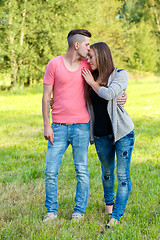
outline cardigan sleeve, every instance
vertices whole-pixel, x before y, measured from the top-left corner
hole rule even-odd
[[[108,87],[103,87],[103,86],[99,88],[98,95],[106,100],[110,100],[116,98],[119,94],[124,92],[125,90],[126,92],[128,81],[128,72],[125,70],[121,70],[123,71],[116,72],[111,83]]]

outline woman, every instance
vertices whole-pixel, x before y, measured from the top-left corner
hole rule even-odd
[[[106,207],[105,205],[106,211],[111,217],[109,222],[106,226],[106,228],[113,226],[119,222],[121,216],[123,215],[131,189],[130,170],[131,157],[134,143],[134,124],[125,109],[118,104],[116,99],[121,96],[126,91],[128,82],[128,71],[115,69],[110,50],[107,44],[103,42],[92,44],[90,51],[89,58],[88,60],[92,70],[92,74],[88,69],[84,69],[82,72],[84,79],[91,88],[89,95],[91,101],[87,104],[93,107],[94,115],[94,138],[96,150],[101,163],[102,173],[102,178]],[[117,157],[117,170],[118,186],[115,203],[114,200],[114,184],[115,152]]]

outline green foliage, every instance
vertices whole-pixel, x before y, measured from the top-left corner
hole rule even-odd
[[[146,72],[148,71],[155,72],[159,69],[158,68],[156,60],[160,57],[157,50],[157,46],[156,37],[152,35],[151,28],[152,27],[143,21],[141,21],[141,22],[138,26],[134,24],[132,24],[132,29],[128,30],[128,34],[130,35],[128,46],[129,51],[128,58],[128,64],[131,68],[140,70],[141,72],[145,71]]]
[[[118,67],[125,66],[131,68],[139,69],[142,71],[158,72],[160,68],[159,62],[159,43],[160,25],[159,14],[160,4],[154,0],[134,0],[124,1],[115,0],[111,1],[99,0],[95,1],[73,0],[8,0],[0,2],[1,9],[0,14],[0,62],[1,74],[7,73],[9,77],[9,83],[2,79],[0,83],[1,89],[11,85],[23,85],[28,86],[41,81],[44,75],[45,67],[49,60],[58,55],[64,54],[67,50],[67,43],[66,38],[69,31],[75,28],[87,28],[92,34],[91,43],[99,41],[105,41],[111,48],[115,64]]]
[[[125,2],[119,12],[121,21],[124,25],[124,29],[126,29],[125,33],[127,41],[126,47],[128,51],[127,58],[128,66],[132,68],[139,69],[142,73],[142,71],[157,72],[160,70],[159,65],[160,56],[159,52],[160,40],[159,35],[160,37],[160,13],[159,11],[160,7],[160,3],[153,0],[131,0]]]
[[[1,60],[1,64],[4,69],[2,70],[10,69],[11,73],[12,84],[18,83],[27,85],[31,85],[34,81],[38,82],[43,77],[45,68],[46,65],[51,58],[64,53],[67,49],[66,37],[69,30],[76,28],[87,28],[87,26],[93,22],[93,17],[88,17],[93,15],[93,2],[90,0],[85,3],[81,0],[77,1],[71,0],[65,0],[56,1],[58,0],[44,1],[33,1],[23,0],[25,1],[7,0],[3,6],[3,12],[8,14],[5,16],[6,25],[1,27],[1,46],[0,46],[2,54]],[[98,6],[98,1],[94,6]]]
[[[81,239],[86,240],[102,240],[106,239],[111,240],[149,240],[158,239],[160,218],[159,211],[159,197],[160,187],[159,183],[160,157],[160,128],[159,120],[160,116],[159,97],[160,80],[159,76],[147,75],[143,78],[130,74],[130,79],[127,92],[128,96],[128,100],[126,104],[126,108],[132,118],[135,125],[135,145],[131,165],[131,170],[132,188],[131,192],[124,215],[121,219],[120,224],[112,230],[106,231],[104,227],[108,219],[105,212],[101,179],[101,167],[95,149],[94,145],[89,146],[88,162],[89,166],[90,182],[90,196],[83,223],[72,223],[70,219],[73,212],[76,184],[76,180],[71,147],[68,148],[63,158],[58,180],[59,189],[58,194],[59,208],[57,221],[46,225],[42,224],[42,220],[46,212],[44,204],[45,199],[44,180],[46,147],[47,143],[43,136],[43,126],[41,110],[42,89],[42,85],[36,88],[18,89],[1,93],[0,100],[0,109],[1,113],[0,132],[1,139],[0,146],[0,194],[1,198],[0,211],[0,235],[1,239],[15,239],[36,240],[61,239],[65,240],[72,239],[77,240]]]

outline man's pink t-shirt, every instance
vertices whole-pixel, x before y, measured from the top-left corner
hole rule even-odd
[[[53,98],[54,102],[52,108],[52,121],[56,123],[88,123],[90,119],[88,111],[86,105],[84,89],[84,80],[82,76],[82,69],[85,68],[91,69],[88,63],[87,64],[87,59],[83,58],[81,60],[80,66],[76,71],[72,72],[67,69],[64,63],[63,56],[58,56],[50,61],[46,67],[43,83],[53,85]]]

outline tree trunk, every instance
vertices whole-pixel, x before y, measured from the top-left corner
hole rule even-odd
[[[153,2],[155,1],[152,1],[152,5],[154,12],[155,19],[158,27],[159,33],[160,31],[160,23],[158,17],[158,15],[155,3]]]
[[[13,21],[13,17],[11,13],[12,6],[12,2],[10,0],[9,5],[9,9],[10,13],[9,20],[9,28],[11,29],[9,33],[10,37],[9,35],[10,48],[10,52],[11,66],[11,84],[12,86],[15,85],[17,78],[17,72],[18,70],[16,58],[14,48],[14,33],[12,27]]]
[[[23,48],[24,34],[25,19],[26,17],[26,6],[27,0],[25,0],[23,14],[22,12],[22,17],[21,32],[20,40],[21,52],[21,56],[19,62],[21,68],[22,62],[22,54]]]

